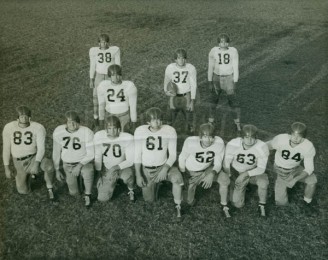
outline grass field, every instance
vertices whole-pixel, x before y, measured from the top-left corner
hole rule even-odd
[[[37,180],[32,194],[23,197],[16,193],[14,180],[7,180],[2,166],[0,170],[0,259],[34,259],[38,258],[87,259],[327,259],[328,179],[327,175],[328,137],[327,125],[328,23],[327,19],[328,3],[323,0],[274,1],[266,0],[205,1],[113,0],[56,0],[1,0],[0,5],[0,58],[1,109],[0,128],[16,118],[15,107],[21,104],[27,104],[33,111],[33,120],[43,124],[47,131],[47,156],[51,156],[52,143],[51,136],[55,127],[64,122],[64,112],[72,108],[81,114],[85,125],[92,126],[92,99],[89,87],[89,48],[97,45],[97,35],[104,32],[110,34],[112,44],[121,47],[124,78],[134,81],[138,89],[138,114],[142,115],[151,106],[166,108],[167,101],[162,88],[165,67],[173,61],[173,50],[183,46],[188,52],[188,60],[197,68],[199,93],[196,107],[199,121],[206,110],[207,82],[207,54],[216,43],[216,37],[221,32],[228,32],[232,39],[231,45],[238,49],[240,57],[240,79],[238,87],[242,111],[242,123],[256,124],[264,141],[277,134],[288,131],[290,123],[297,120],[305,122],[309,127],[309,138],[316,147],[315,171],[319,180],[316,196],[320,215],[313,217],[304,217],[299,206],[304,186],[298,184],[290,195],[291,205],[285,208],[277,208],[273,202],[272,155],[267,169],[270,176],[269,216],[265,221],[256,215],[257,198],[255,188],[248,192],[245,209],[227,222],[220,214],[218,184],[206,191],[199,189],[197,194],[199,201],[195,207],[186,209],[181,222],[176,221],[173,201],[169,184],[161,188],[161,199],[153,205],[144,204],[138,189],[136,204],[128,203],[126,186],[118,186],[113,200],[105,204],[95,202],[90,210],[85,209],[81,198],[70,198],[67,188],[57,183],[56,187],[60,202],[58,206],[49,204],[44,183]],[[235,136],[232,115],[223,106],[219,113],[218,133],[226,142]],[[180,134],[179,150],[186,135]]]

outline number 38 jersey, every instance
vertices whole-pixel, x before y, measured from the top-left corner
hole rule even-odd
[[[314,165],[313,161],[316,151],[311,141],[306,139],[301,143],[294,147],[290,146],[290,134],[280,134],[275,137],[270,141],[268,143],[270,149],[276,149],[275,158],[275,164],[280,167],[287,169],[291,169],[300,165],[304,159],[304,167],[306,172],[310,175],[314,170]]]
[[[238,138],[233,139],[227,144],[226,149],[224,163],[225,167],[228,168],[230,167],[230,164],[240,173],[248,171],[249,176],[254,176],[258,175],[263,174],[266,168],[267,163],[269,154],[269,150],[267,144],[262,141],[257,139],[256,143],[252,147],[248,149],[244,149],[242,142],[242,138],[238,137]]]
[[[220,137],[216,136],[212,145],[206,148],[202,148],[200,137],[196,136],[191,136],[193,137],[188,137],[185,141],[183,146],[182,151],[179,157],[179,166],[183,171],[186,167],[190,171],[201,171],[205,170],[212,165],[214,166],[213,168],[216,172],[220,171],[222,166],[222,162],[224,155],[225,146],[223,141]]]
[[[144,125],[138,127],[135,131],[134,137],[135,143],[135,163],[140,163],[144,166],[160,166],[167,163],[171,167],[176,160],[177,138],[176,132],[174,128],[168,125],[162,125],[161,129],[156,132],[150,131],[149,125]]]
[[[94,135],[92,131],[88,128],[81,125],[78,130],[74,132],[68,132],[65,125],[60,125],[54,130],[53,135],[53,158],[55,169],[57,170],[59,169],[60,157],[64,163],[80,163],[84,165],[88,163],[94,159],[94,152],[93,139]]]
[[[132,122],[136,122],[137,118],[136,105],[137,107],[137,89],[132,81],[124,81],[120,84],[114,84],[109,80],[103,80],[99,85],[97,89],[97,93],[99,104],[99,119],[104,121],[105,113],[105,109],[109,113],[117,115],[124,113],[130,110],[130,116]]]
[[[114,139],[108,138],[105,130],[101,130],[96,133],[94,137],[95,155],[95,166],[97,171],[100,171],[102,167],[102,162],[108,170],[114,166],[119,165],[120,169],[124,169],[132,166],[134,161],[134,143],[133,136],[130,134],[121,132],[118,137]]]
[[[3,159],[4,165],[9,165],[10,157],[10,153],[14,158],[18,158],[33,154],[36,154],[36,161],[41,161],[44,155],[45,151],[45,141],[46,133],[45,129],[41,124],[34,122],[30,122],[29,126],[25,128],[19,127],[18,121],[14,121],[5,125],[3,132]]]

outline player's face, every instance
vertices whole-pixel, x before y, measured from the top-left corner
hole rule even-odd
[[[76,121],[69,119],[67,119],[67,125],[66,123],[67,127],[67,130],[70,132],[74,132],[78,130],[79,128],[79,123],[76,122]]]
[[[152,118],[148,124],[149,124],[151,129],[156,131],[160,129],[162,125],[162,123],[161,119],[156,118]]]
[[[115,126],[108,124],[107,126],[106,133],[107,131],[107,136],[110,138],[115,138],[119,136],[120,130]]]
[[[214,137],[208,134],[209,133],[204,133],[201,137],[201,145],[206,148],[207,147],[211,146],[212,145],[214,141]]]
[[[243,144],[250,147],[251,146],[253,146],[256,142],[256,138],[255,138],[251,136],[244,136],[243,139]]]
[[[116,84],[120,84],[122,82],[122,78],[120,74],[119,76],[116,72],[111,72],[111,79],[112,83]]]
[[[108,45],[108,41],[107,43],[104,39],[100,39],[99,44],[100,49],[107,49],[109,44]]]
[[[30,121],[30,117],[27,115],[23,114],[19,114],[18,120],[19,124],[24,125],[29,125]]]
[[[297,133],[292,133],[290,139],[291,143],[295,144],[296,145],[297,145],[303,142],[304,138],[302,137],[303,136]]]
[[[228,48],[229,44],[226,40],[225,38],[221,38],[219,43],[219,47],[223,49],[224,49]]]
[[[178,56],[176,60],[175,60],[177,65],[181,67],[185,66],[186,62],[186,60],[183,56],[179,55]]]

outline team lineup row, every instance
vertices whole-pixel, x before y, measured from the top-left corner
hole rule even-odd
[[[17,108],[18,120],[8,123],[3,129],[3,158],[7,179],[12,176],[9,164],[11,154],[16,171],[16,186],[19,194],[26,194],[30,192],[28,177],[38,174],[40,170],[44,171],[44,176],[50,199],[55,200],[53,189],[54,173],[58,181],[66,181],[71,195],[77,195],[79,191],[77,178],[81,174],[85,189],[85,206],[89,207],[91,203],[90,197],[95,175],[100,176],[97,182],[98,201],[107,201],[111,198],[118,179],[122,179],[129,189],[130,200],[134,200],[135,182],[140,187],[145,201],[155,201],[158,183],[165,180],[172,182],[172,191],[177,211],[177,216],[181,217],[182,187],[186,184],[187,194],[186,203],[194,206],[196,186],[200,185],[207,190],[215,180],[219,183],[220,203],[225,217],[230,217],[228,204],[229,184],[233,190],[231,200],[233,206],[240,208],[244,206],[246,186],[250,183],[258,185],[259,207],[260,216],[266,217],[266,203],[269,183],[268,176],[265,172],[270,149],[276,150],[274,162],[274,171],[277,175],[275,183],[275,200],[277,205],[288,205],[287,188],[292,188],[297,181],[305,182],[304,200],[310,207],[317,180],[314,172],[313,159],[315,155],[315,147],[306,137],[306,126],[299,122],[292,123],[290,134],[281,134],[266,143],[256,138],[257,128],[252,125],[243,125],[242,136],[231,140],[225,145],[223,140],[214,134],[214,127],[211,123],[202,124],[199,128],[199,135],[186,138],[181,152],[178,158],[178,167],[173,166],[177,158],[177,134],[173,127],[162,124],[162,111],[158,108],[151,108],[146,111],[147,124],[137,127],[133,135],[121,131],[121,123],[118,117],[111,115],[106,117],[104,129],[95,133],[85,126],[80,125],[80,118],[75,111],[66,112],[66,123],[57,127],[53,133],[53,159],[44,158],[46,132],[42,125],[31,120],[31,111],[25,105]],[[62,159],[62,170],[59,166]],[[304,167],[300,165],[304,161]]]

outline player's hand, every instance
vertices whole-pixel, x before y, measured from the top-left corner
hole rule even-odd
[[[170,97],[174,97],[176,95],[170,91],[166,91],[165,94]]]
[[[89,87],[92,89],[95,87],[94,80],[95,79],[90,79]]]
[[[137,185],[142,188],[143,186],[144,188],[147,184],[147,183],[144,177],[140,175],[137,175],[136,178]]]
[[[60,170],[56,170],[56,179],[61,182],[65,180],[65,176],[64,175]]]
[[[209,90],[212,92],[216,90],[215,89],[214,86],[213,81],[208,81]]]
[[[249,179],[249,175],[247,171],[242,173],[238,176],[238,177],[235,182],[236,184],[240,184],[244,182],[248,177]]]
[[[193,111],[194,109],[194,100],[191,100],[189,107],[188,106],[187,111]]]
[[[118,165],[111,167],[108,172],[110,180],[114,182],[115,181],[118,179],[119,175],[119,171],[120,169]]]
[[[297,181],[296,179],[293,179],[287,183],[286,186],[289,188],[293,188],[295,185]]]
[[[5,168],[5,174],[7,179],[11,179],[12,175],[13,176],[11,171],[9,167],[9,166],[6,165]]]
[[[212,185],[214,177],[214,175],[213,171],[211,172],[205,176],[203,180],[202,181],[203,184],[202,185],[203,188],[206,189],[210,188]]]
[[[80,162],[79,164],[74,167],[71,173],[72,173],[73,176],[78,177],[80,174],[81,170],[83,166]]]
[[[167,177],[168,171],[170,167],[171,166],[169,166],[165,164],[161,169],[154,181],[157,183],[162,181],[166,179]]]
[[[36,161],[35,160],[30,170],[30,174],[33,175],[37,175],[39,172],[40,162]]]

